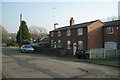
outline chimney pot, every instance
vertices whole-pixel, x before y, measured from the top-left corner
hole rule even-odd
[[[74,21],[73,17],[71,17],[70,22],[70,26],[73,26],[74,25]]]

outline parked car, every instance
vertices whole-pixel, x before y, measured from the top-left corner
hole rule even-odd
[[[77,50],[75,54],[78,59],[89,59],[89,51],[88,50],[84,51],[86,50]]]
[[[20,49],[21,49],[21,53],[24,52],[34,52],[34,50],[32,46],[30,45],[22,45]]]
[[[31,46],[38,46],[38,43],[30,43]]]

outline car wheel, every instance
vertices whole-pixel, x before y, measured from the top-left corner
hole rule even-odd
[[[21,53],[24,53],[22,50]]]

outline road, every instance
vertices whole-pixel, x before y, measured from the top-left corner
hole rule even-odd
[[[94,64],[83,62],[79,62],[75,60],[63,58],[59,57],[43,55],[34,53],[20,53],[20,51],[18,49],[14,48],[4,48],[6,47],[2,48],[3,53],[2,64],[3,74],[8,78],[118,78],[118,69],[113,67],[106,66]]]

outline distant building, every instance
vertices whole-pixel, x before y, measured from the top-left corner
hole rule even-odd
[[[48,44],[49,42],[49,37],[44,37],[39,41],[43,44]]]

